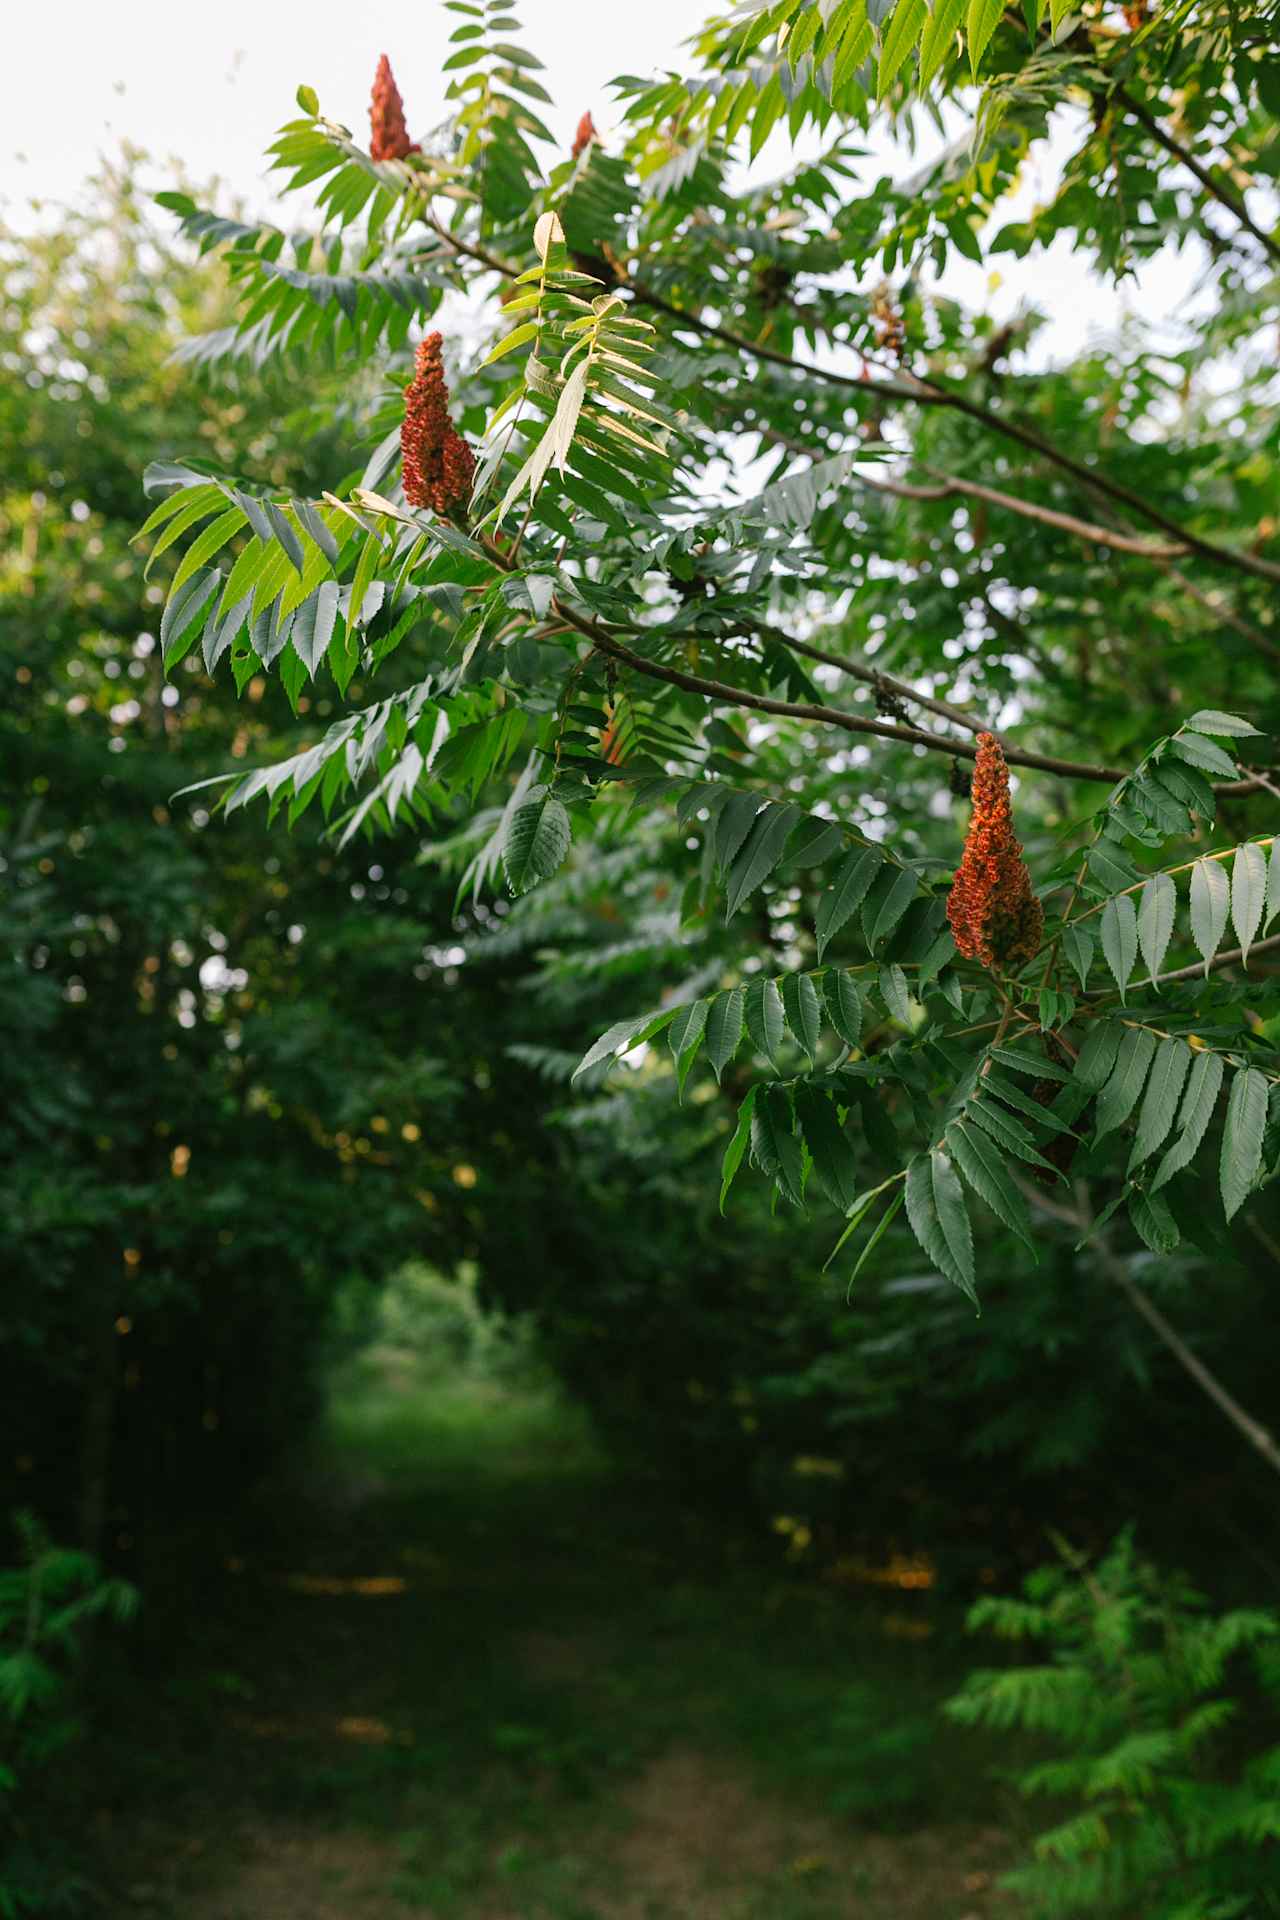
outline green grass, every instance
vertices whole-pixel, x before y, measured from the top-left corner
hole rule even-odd
[[[620,1480],[580,1416],[545,1385],[423,1379],[403,1357],[380,1355],[348,1370],[337,1386],[326,1428],[293,1483],[275,1486],[246,1519],[234,1559],[168,1692],[203,1756],[176,1769],[162,1739],[146,1786],[185,1831],[217,1819],[222,1839],[173,1885],[174,1911],[220,1917],[235,1905],[200,1907],[201,1888],[236,1878],[237,1813],[291,1833],[361,1833],[375,1849],[372,1895],[434,1919],[673,1920],[696,1911],[724,1920],[902,1920],[986,1912],[957,1863],[961,1837],[985,1827],[985,1866],[1002,1848],[990,1829],[1006,1815],[984,1776],[985,1748],[936,1714],[969,1658],[940,1602],[927,1592],[892,1596],[821,1584],[786,1565],[779,1542],[728,1539],[659,1489]]]

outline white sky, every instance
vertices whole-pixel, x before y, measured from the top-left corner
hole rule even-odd
[[[73,195],[100,152],[126,137],[162,160],[174,155],[196,182],[219,175],[260,209],[270,203],[260,157],[280,123],[298,114],[293,95],[300,81],[316,88],[323,112],[367,137],[369,91],[379,54],[388,53],[415,134],[444,118],[446,78],[440,74],[448,35],[462,20],[428,0],[218,0],[214,7],[178,6],[171,0],[18,0],[6,13],[4,58],[0,66],[0,195],[9,216],[32,194],[63,200]],[[593,0],[515,0],[524,44],[546,63],[555,109],[535,109],[567,146],[581,114],[591,107],[603,131],[610,122],[605,84],[620,72],[646,73],[676,61],[676,48],[703,16],[702,0]]]
[[[261,158],[278,125],[295,114],[294,93],[299,81],[315,87],[325,113],[365,135],[370,83],[380,52],[387,51],[404,95],[411,131],[422,132],[444,117],[446,37],[458,19],[430,0],[219,0],[214,7],[180,9],[170,0],[47,0],[9,8],[0,78],[0,218],[20,228],[39,216],[31,202],[73,200],[99,158],[127,139],[153,156],[149,187],[173,185],[178,171],[200,186],[217,176],[252,212],[271,212],[275,193]],[[605,135],[617,118],[606,85],[613,76],[684,66],[679,44],[714,7],[709,0],[515,0],[526,44],[547,66],[542,78],[557,104],[542,115],[563,146],[588,107]],[[1091,330],[1109,330],[1126,304],[1156,318],[1171,314],[1194,284],[1196,263],[1162,258],[1144,270],[1142,285],[1119,293],[1086,276],[1077,257],[1057,248],[1026,263],[999,261],[1003,284],[993,291],[983,269],[957,259],[944,280],[947,292],[1006,317],[1025,296],[1057,316],[1037,358],[1069,354]],[[1030,170],[1018,198],[1028,204],[1045,193],[1057,169],[1052,151]],[[784,137],[775,133],[761,160],[769,173],[785,165]]]

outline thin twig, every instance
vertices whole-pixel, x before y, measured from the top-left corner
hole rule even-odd
[[[1103,1269],[1178,1362],[1270,1467],[1280,1473],[1280,1447],[1271,1433],[1245,1409],[1190,1348],[1146,1292],[1130,1276],[1124,1264],[1111,1247],[1104,1232],[1098,1232],[1093,1240]],[[1077,1182],[1077,1209],[1071,1209],[1015,1175],[1021,1191],[1034,1205],[1084,1235],[1093,1227],[1093,1210],[1087,1187]]]
[[[912,375],[910,382],[872,381],[821,366],[759,343],[673,304],[643,282],[622,273],[620,277],[638,303],[662,312],[706,337],[718,339],[758,359],[850,391],[863,400],[894,399],[919,405],[947,407],[976,421],[986,429],[1018,443],[1058,466],[1086,487],[1124,505],[1187,549],[1212,562],[1280,582],[1280,567],[1262,557],[1219,545],[1182,527],[1128,487],[1067,454],[1029,428],[983,406],[933,377],[926,381]],[[509,278],[520,271],[514,264],[447,230],[428,212],[427,223],[450,248]]]
[[[850,391],[867,400],[889,398],[926,406],[939,406],[954,410],[992,431],[1023,446],[1058,466],[1086,487],[1121,504],[1170,536],[1186,551],[1198,553],[1207,560],[1280,582],[1280,566],[1240,549],[1223,547],[1184,528],[1128,487],[1062,451],[1033,430],[991,410],[933,377],[926,380],[913,376],[910,383],[864,379],[859,375],[845,374],[765,346],[674,305],[638,280],[626,282],[636,301],[667,313],[680,323],[764,361]]]
[[[854,468],[848,478],[864,489],[895,498],[920,501],[936,501],[955,496],[980,498],[1006,511],[1051,525],[1080,539],[1149,560],[1176,581],[1188,595],[1257,648],[1275,658],[1280,658],[1280,645],[1232,609],[1220,603],[1172,563],[1189,551],[1185,543],[1163,548],[1123,528],[1104,527],[922,464],[922,470],[935,476],[933,483],[922,485],[899,479],[875,478]],[[832,457],[831,448],[818,449],[762,423],[753,423],[752,432],[759,439],[785,448],[812,463]]]
[[[858,715],[824,705],[783,701],[651,660],[633,651],[618,634],[568,605],[559,594],[551,602],[556,617],[588,639],[597,650],[644,675],[713,700],[750,710],[832,726],[847,732],[890,739],[956,757],[976,759],[977,746],[920,729]],[[1004,752],[1008,762],[1071,778],[1112,784],[1128,776],[1125,769],[1065,760],[1008,746]],[[510,557],[488,537],[480,536],[485,552],[503,572],[511,572]],[[1223,791],[1252,791],[1254,781],[1227,784]],[[630,638],[642,637],[643,629],[624,629]]]
[[[1274,658],[1280,659],[1280,645],[1233,609],[1222,605],[1176,566],[1166,563],[1163,570],[1191,597],[1217,618],[1259,649]]]
[[[832,667],[881,693],[886,693],[930,711],[975,735],[987,729],[985,723],[950,703],[922,693],[910,684],[869,664],[855,661],[799,639],[767,623],[753,623],[752,631],[796,653]]]
[[[903,483],[882,483],[859,476],[870,487],[916,498],[974,497],[1020,516],[1052,526],[1083,540],[1157,563],[1183,557],[1190,551],[1186,541],[1164,547],[1140,536],[1118,532],[1035,502],[1026,501],[984,484],[941,472],[926,465],[922,470],[935,476],[936,484],[928,488],[909,487]]]
[[[1200,978],[1208,971],[1235,964],[1258,955],[1280,950],[1280,934],[1251,944],[1247,954],[1243,948],[1237,948],[1218,953],[1207,964],[1203,961],[1156,975],[1153,984],[1157,987]],[[1086,998],[1106,997],[1115,989],[1091,989]]]

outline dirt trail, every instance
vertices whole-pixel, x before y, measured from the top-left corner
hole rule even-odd
[[[598,1463],[557,1454],[555,1434],[469,1429],[470,1479],[429,1424],[416,1433],[404,1407],[391,1437],[377,1425],[329,1477],[247,1523],[156,1714],[151,1772],[105,1820],[104,1849],[120,1877],[105,1910],[179,1920],[642,1920],[984,1920],[1016,1911],[993,1887],[1010,1849],[989,1811],[931,1805],[929,1724],[904,1760],[891,1743],[868,1756],[904,1675],[886,1674],[887,1705],[869,1701],[870,1736],[821,1729],[824,1698],[855,1700],[860,1663],[914,1658],[882,1640],[856,1645],[830,1607],[792,1628],[784,1614],[818,1602],[787,1587],[762,1598],[758,1574],[688,1578],[689,1545],[662,1510],[646,1515],[602,1482]],[[847,1774],[862,1773],[861,1807],[899,1791],[902,1766],[916,1769],[919,1805],[891,1822],[835,1811]],[[417,1477],[395,1470],[407,1451]]]

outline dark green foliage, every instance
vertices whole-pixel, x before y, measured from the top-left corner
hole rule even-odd
[[[57,1769],[66,1763],[66,1750],[86,1732],[82,1705],[84,1675],[91,1634],[97,1621],[126,1622],[138,1602],[135,1591],[122,1581],[105,1579],[92,1555],[51,1544],[32,1515],[22,1512],[14,1516],[21,1559],[16,1567],[0,1570],[0,1912],[7,1916],[72,1911],[90,1890],[78,1872],[52,1857],[42,1825],[56,1804]]]
[[[142,584],[131,548],[130,466],[141,443],[164,455],[194,437],[224,457],[251,441],[280,478],[302,470],[274,416],[279,394],[205,396],[164,361],[176,320],[217,301],[209,275],[154,247],[127,178],[101,183],[88,209],[22,249],[5,337],[24,374],[6,383],[0,432],[8,453],[1,508],[9,563],[0,576],[0,673],[7,689],[1,726],[5,1049],[0,1064],[0,1258],[6,1276],[1,1367],[5,1433],[0,1497],[37,1501],[57,1534],[131,1560],[153,1526],[192,1496],[253,1477],[310,1401],[308,1366],[332,1290],[350,1272],[381,1273],[387,1234],[417,1211],[392,1175],[376,1226],[346,1187],[335,1135],[359,1135],[374,1112],[405,1121],[440,1085],[440,1074],[403,1063],[392,1016],[379,1037],[348,1021],[334,981],[379,978],[349,890],[360,876],[301,844],[271,858],[251,832],[208,831],[205,811],[169,811],[182,779],[271,736],[267,712],[246,718],[190,673],[166,689],[155,617],[166,588]],[[414,949],[405,927],[380,935],[401,979]],[[176,545],[155,570],[173,570]]]
[[[1280,1745],[1275,1744],[1280,1618],[1272,1611],[1213,1612],[1187,1582],[1140,1559],[1126,1534],[1094,1565],[1063,1547],[1062,1561],[1027,1578],[1022,1600],[988,1597],[972,1608],[970,1626],[1041,1654],[1039,1662],[975,1673],[947,1709],[956,1721],[1000,1730],[1025,1729],[1051,1748],[1051,1755],[1019,1773],[1021,1792],[1054,1803],[1060,1818],[1035,1841],[1034,1860],[1006,1878],[1037,1915],[1127,1915],[1140,1911],[1146,1920],[1244,1920],[1280,1911],[1275,1862],[1280,1833]]]

